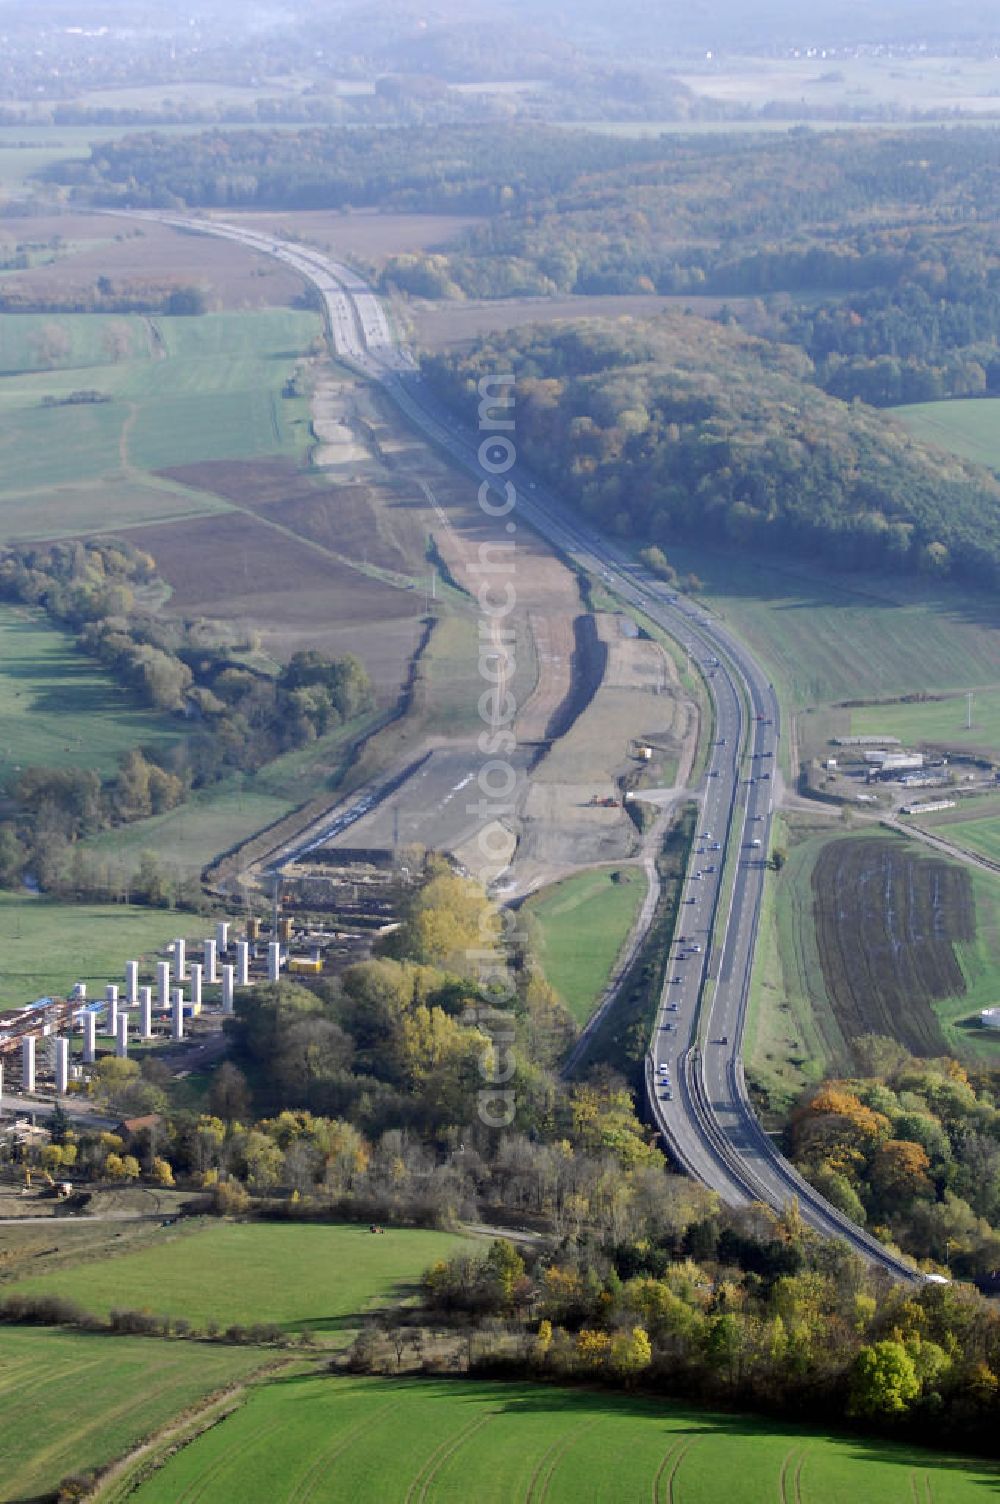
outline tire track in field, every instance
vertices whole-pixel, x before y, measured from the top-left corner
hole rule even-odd
[[[542,1454],[532,1474],[525,1497],[525,1504],[542,1504],[548,1494],[556,1468],[584,1428],[593,1429],[590,1420],[581,1422],[570,1430],[564,1437],[558,1439]]]
[[[782,1462],[779,1478],[778,1489],[780,1504],[792,1504],[788,1492],[788,1472],[796,1456],[794,1448],[787,1452]]]
[[[368,1430],[391,1408],[391,1402],[386,1402],[372,1413],[364,1417],[342,1434],[334,1444],[319,1456],[289,1493],[286,1504],[305,1504],[311,1499],[323,1471]]]
[[[404,1504],[425,1504],[431,1484],[444,1465],[454,1456],[470,1437],[495,1418],[499,1411],[491,1411],[486,1415],[470,1422],[454,1437],[445,1438],[425,1461],[411,1482],[406,1494]]]
[[[52,1372],[39,1373],[38,1358],[33,1355],[15,1359],[4,1365],[0,1381],[0,1397],[14,1391],[19,1399],[39,1388],[51,1383]],[[103,1365],[104,1359],[81,1358],[76,1362],[63,1365],[59,1371],[59,1379],[71,1379],[91,1369],[98,1369]]]
[[[672,1459],[676,1453],[679,1445],[679,1440],[674,1440],[665,1452],[652,1482],[651,1489],[651,1504],[660,1504],[659,1489],[662,1477]]]
[[[141,1418],[149,1402],[149,1395],[140,1387],[125,1400],[111,1408],[98,1411],[86,1421],[74,1428],[63,1426],[57,1438],[47,1446],[32,1453],[32,1465],[36,1467],[60,1456],[68,1447],[71,1451],[96,1430],[105,1428],[109,1422],[128,1422],[129,1417],[138,1414]],[[184,1382],[187,1377],[183,1371],[175,1367],[166,1377],[169,1388],[160,1393],[171,1393],[179,1381]],[[100,1368],[106,1360],[101,1358],[85,1366]],[[200,1395],[188,1403],[200,1405],[205,1397]],[[141,1421],[136,1425],[140,1437],[145,1429]]]
[[[909,1481],[913,1504],[934,1504],[930,1475],[925,1471],[918,1474],[916,1470],[911,1469],[909,1475]]]
[[[59,1459],[96,1429],[103,1427],[108,1415],[117,1416],[120,1410],[132,1408],[145,1403],[144,1397],[137,1401],[133,1399],[125,1406],[111,1412],[98,1412],[74,1429],[61,1427],[56,1437],[44,1447],[34,1449],[20,1466],[15,1466],[14,1477],[22,1476],[29,1467],[28,1478],[31,1482],[51,1459]],[[0,1394],[12,1394],[20,1406],[34,1394],[51,1382],[51,1374],[47,1371],[39,1372],[36,1359],[30,1370],[30,1376],[22,1380],[15,1374],[16,1386],[6,1384],[0,1387]],[[61,1368],[59,1375],[60,1382],[67,1380],[77,1381],[92,1371],[100,1371],[106,1359],[101,1358],[85,1359]],[[9,1474],[5,1481],[10,1482]]]
[[[693,1440],[681,1446],[673,1456],[669,1470],[666,1476],[666,1492],[665,1496],[666,1504],[675,1504],[674,1486],[680,1467],[686,1456],[696,1444]],[[656,1482],[659,1483],[659,1474]]]

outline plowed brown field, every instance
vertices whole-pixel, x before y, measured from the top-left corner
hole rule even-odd
[[[902,842],[874,838],[829,842],[816,861],[812,879],[818,948],[826,986],[843,1035],[848,1042],[865,1032],[894,1037],[919,1056],[948,1052],[931,1004],[938,999],[963,995],[966,983],[953,944],[975,938],[975,912],[970,874],[956,865],[912,852]]]

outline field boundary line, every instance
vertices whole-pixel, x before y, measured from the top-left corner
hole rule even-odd
[[[133,1392],[128,1398],[110,1409],[103,1411],[90,1422],[75,1429],[63,1429],[56,1440],[46,1447],[34,1453],[32,1459],[33,1465],[38,1465],[57,1455],[67,1445],[72,1446],[97,1427],[104,1425],[109,1421],[126,1421],[130,1414],[144,1405],[147,1397],[140,1388],[137,1392]]]
[[[171,1457],[240,1408],[245,1401],[250,1389],[279,1371],[291,1361],[288,1357],[266,1364],[237,1381],[211,1393],[149,1435],[120,1457],[109,1463],[88,1493],[81,1497],[89,1504],[120,1504],[131,1495],[151,1476],[165,1465]],[[169,1447],[161,1456],[156,1450],[165,1446]]]

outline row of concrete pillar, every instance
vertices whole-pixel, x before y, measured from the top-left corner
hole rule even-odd
[[[164,1010],[170,1005],[171,980],[190,980],[193,1000],[198,1008],[201,1004],[203,985],[221,984],[223,1011],[232,1011],[234,986],[249,986],[250,978],[250,944],[246,941],[237,942],[235,963],[219,966],[216,941],[205,941],[204,962],[187,964],[184,941],[174,941],[172,962],[168,960],[157,962],[157,1005]],[[280,944],[272,941],[268,947],[268,981],[275,982],[279,979],[282,957]],[[130,961],[125,968],[130,1001],[136,1001],[138,965]]]
[[[229,921],[218,921],[215,936],[206,938],[202,943],[202,962],[205,980],[213,984],[219,980],[217,972],[219,957],[229,949]],[[177,980],[182,981],[187,979],[188,962],[186,940],[179,936],[171,947],[173,964]]]
[[[204,984],[221,984],[222,1011],[229,1014],[233,1013],[235,986],[249,986],[250,944],[245,939],[236,943],[236,963],[219,966],[219,955],[229,950],[229,921],[217,922],[215,937],[203,940],[203,962],[188,964],[184,938],[175,939],[172,948],[173,968],[179,981],[190,975],[192,1016],[197,1016],[202,1008]],[[152,986],[139,986],[139,961],[129,960],[125,967],[126,1002],[121,1002],[118,984],[108,984],[105,994],[106,1032],[114,1037],[117,1057],[127,1057],[129,1017],[125,1006],[139,1006],[139,1038],[146,1041],[152,1037]],[[171,961],[160,961],[156,969],[157,1006],[170,1013],[172,1038],[184,1039],[184,993],[181,987],[171,987]],[[36,1073],[36,1036],[27,1035],[22,1038],[22,1091],[34,1092]],[[69,1039],[57,1036],[54,1042],[56,1092],[67,1092],[69,1076]],[[96,1059],[97,1010],[92,1008],[83,1013],[83,1062],[91,1065]],[[280,942],[274,941],[268,945],[268,981],[279,981],[282,959]]]

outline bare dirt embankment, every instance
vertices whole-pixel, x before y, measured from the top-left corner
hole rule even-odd
[[[268,213],[228,211],[219,214],[219,218],[269,233],[286,234],[339,258],[364,263],[380,269],[387,257],[399,254],[433,251],[450,245],[468,228],[481,224],[483,220],[474,216],[420,213],[396,213],[360,209],[347,212],[328,210],[277,211]]]
[[[698,717],[678,680],[671,660],[655,642],[630,635],[633,630],[624,617],[602,614],[592,619],[595,659],[601,668],[585,704],[575,705],[573,718],[535,768],[522,811],[519,846],[514,867],[517,892],[526,892],[570,873],[580,866],[638,858],[642,844],[636,827],[624,808],[623,789],[641,769],[651,783],[670,787],[689,770]],[[578,695],[585,695],[588,675],[577,676]],[[642,756],[642,748],[650,748],[649,762]]]
[[[484,824],[490,825],[490,870],[513,855],[517,820],[469,813],[478,796],[472,784],[482,764],[480,699],[495,678],[519,708],[515,728],[520,742],[522,715],[533,718],[532,740],[553,735],[554,717],[565,727],[574,695],[574,666],[581,667],[574,623],[584,620],[576,576],[525,528],[511,538],[503,519],[489,518],[478,505],[478,485],[406,428],[382,394],[358,382],[321,375],[316,384],[319,406],[342,438],[350,432],[351,457],[340,454],[331,430],[324,470],[303,475],[290,465],[204,465],[171,472],[172,478],[225,497],[239,512],[223,514],[214,527],[161,528],[138,540],[152,549],[175,592],[171,607],[251,626],[274,657],[285,657],[299,645],[355,652],[364,660],[387,709],[410,687],[403,714],[368,741],[350,784],[410,766],[421,768],[342,837],[341,845],[385,847],[395,839],[449,850],[480,876],[487,874],[479,837]],[[260,863],[336,803],[321,796],[225,860],[227,880]],[[485,563],[498,566],[489,578],[511,579],[516,599],[510,615],[499,621],[476,605]],[[413,679],[414,651],[431,616],[437,623]],[[534,747],[515,754],[521,794]],[[595,690],[600,673],[585,680],[584,700]]]

